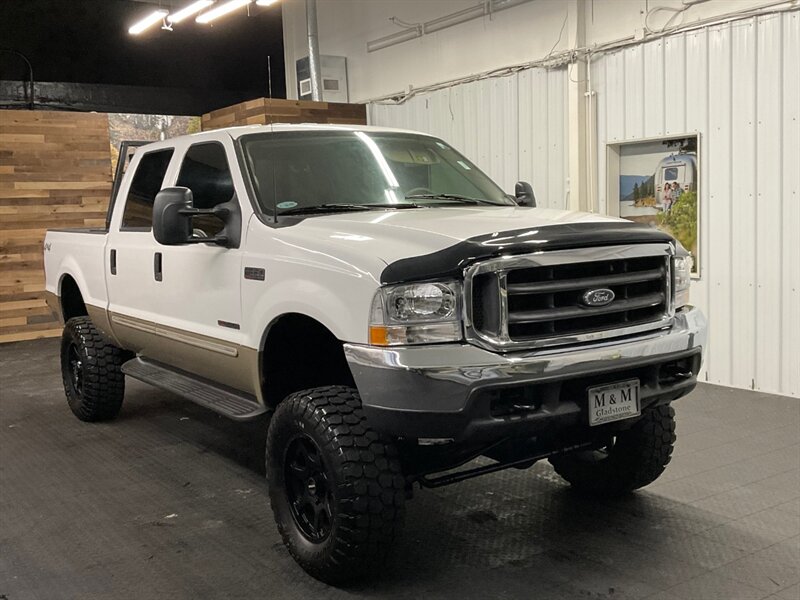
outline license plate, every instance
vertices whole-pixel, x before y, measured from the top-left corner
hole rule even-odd
[[[639,380],[634,379],[601,386],[588,388],[589,418],[590,427],[625,419],[640,415]]]

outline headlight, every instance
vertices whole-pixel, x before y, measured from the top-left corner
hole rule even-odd
[[[373,301],[370,318],[369,329],[369,344],[383,346],[459,341],[462,337],[461,328],[460,301],[461,285],[457,282],[437,282],[410,284],[384,287],[377,292]]]
[[[691,275],[693,260],[690,254],[676,256],[673,260],[674,301],[674,307],[676,310],[688,304],[689,303]]]

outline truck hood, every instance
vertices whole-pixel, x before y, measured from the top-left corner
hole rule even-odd
[[[368,230],[377,235],[398,235],[403,236],[420,233],[429,237],[434,245],[451,243],[484,234],[531,227],[543,227],[555,224],[583,222],[596,222],[616,220],[589,213],[548,209],[536,209],[521,207],[464,206],[443,208],[408,209],[338,214],[315,219],[316,224],[326,227],[336,226],[357,230]]]
[[[309,249],[325,252],[333,250],[338,256],[361,257],[365,267],[384,283],[404,278],[410,271],[422,276],[445,276],[444,271],[457,269],[465,260],[505,252],[535,251],[535,244],[548,243],[557,238],[576,246],[596,236],[586,236],[587,231],[604,230],[609,239],[620,235],[619,230],[654,231],[625,220],[581,212],[529,207],[456,206],[444,208],[430,208],[356,212],[310,217],[281,231]],[[392,266],[434,255],[436,265],[406,265],[401,273],[391,274]],[[377,257],[385,266],[380,273],[375,273],[375,264],[369,265]],[[651,241],[648,234],[645,239],[637,241]],[[620,239],[619,243],[633,240]]]
[[[540,228],[560,224],[619,221],[612,218],[581,212],[521,207],[464,206],[460,207],[388,210],[345,213],[308,218],[296,226],[305,235],[312,235],[338,242],[347,242],[374,250],[376,255],[388,263],[404,258],[437,251],[476,236],[526,228]]]

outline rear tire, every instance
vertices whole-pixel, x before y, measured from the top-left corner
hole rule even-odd
[[[577,492],[597,496],[619,496],[650,484],[662,474],[670,461],[675,441],[675,411],[669,404],[646,409],[640,420],[629,429],[616,435],[613,441],[600,450],[582,451],[550,458],[550,462],[558,474],[567,481]]]
[[[383,564],[402,525],[404,515],[405,485],[396,448],[369,428],[362,411],[360,398],[356,390],[343,386],[327,386],[290,394],[278,407],[270,422],[266,451],[266,463],[272,509],[282,540],[297,563],[312,576],[326,583],[345,583],[372,574]]]
[[[71,318],[66,324],[61,339],[61,367],[63,384],[69,406],[75,416],[83,421],[91,422],[110,420],[116,417],[120,410],[124,395],[124,376],[120,367],[129,357],[129,353],[111,344],[96,328],[88,316]]]

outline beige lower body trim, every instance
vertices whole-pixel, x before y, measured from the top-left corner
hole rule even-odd
[[[219,342],[196,334],[188,334],[171,328],[134,318],[117,314],[111,314],[111,320],[114,325],[134,329],[141,332],[153,334],[180,342],[193,347],[235,358],[239,356],[238,346]]]
[[[114,334],[109,318],[109,312],[104,308],[98,307],[93,305],[87,304],[86,307],[88,315],[95,326],[115,343],[116,345],[121,346],[119,341]]]
[[[46,291],[44,293],[44,299],[53,316],[57,319],[59,323],[64,324],[61,308],[60,299],[58,295],[52,292]]]
[[[109,317],[112,330],[121,347],[136,352],[142,356],[256,396],[261,402],[262,398],[259,371],[258,351],[254,349],[125,315],[110,313]]]
[[[259,354],[256,349],[229,343],[205,336],[165,326],[129,316],[112,313],[102,307],[86,304],[87,313],[95,326],[118,346],[173,367],[254,395],[263,403],[260,375]],[[45,290],[44,299],[56,318],[63,324],[63,318],[59,296]]]
[[[85,304],[88,315],[96,327],[104,334],[117,344],[117,341],[113,334],[106,309],[89,304]],[[44,296],[45,301],[54,316],[62,326],[64,324],[64,318],[61,305],[60,297],[53,292],[45,291]]]

